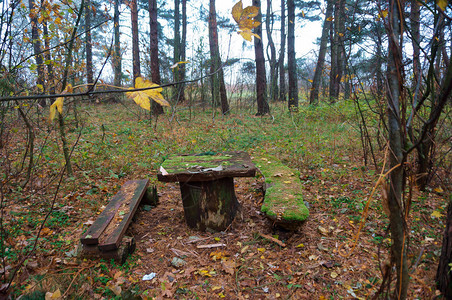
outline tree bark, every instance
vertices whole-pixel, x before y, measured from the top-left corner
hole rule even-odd
[[[223,68],[222,69],[218,41],[218,34],[216,16],[215,0],[209,0],[209,42],[211,62],[211,69],[212,77],[211,75],[212,89],[212,98],[214,104],[218,103],[218,98],[220,98],[222,112],[224,115],[228,114],[230,109],[229,104],[227,100],[226,88],[225,88]]]
[[[55,94],[55,90],[54,73],[53,68],[52,59],[50,51],[50,38],[48,30],[47,21],[43,21],[43,32],[44,36],[45,48],[46,51],[44,56],[45,56],[46,63],[47,67],[47,82],[46,86],[48,87],[49,94]]]
[[[294,0],[287,0],[288,16],[288,72],[289,90],[288,94],[289,96],[288,107],[290,111],[296,111],[298,108],[298,89],[297,66],[295,54],[295,5]]]
[[[383,64],[382,38],[382,33],[381,26],[378,22],[375,25],[376,45],[376,64],[375,68],[376,72],[376,85],[377,89],[376,93],[380,100],[383,98],[384,90],[382,66]]]
[[[280,51],[279,60],[279,85],[280,83],[279,90],[279,100],[285,102],[286,100],[286,95],[285,72],[285,47],[286,43],[285,22],[286,17],[285,16],[285,0],[281,0],[281,39]]]
[[[86,0],[85,13],[85,39],[86,61],[86,76],[88,86],[88,90],[91,90],[92,88],[91,84],[94,82],[93,77],[93,65],[92,58],[93,60],[92,49],[91,24],[91,0]]]
[[[149,0],[149,5],[150,27],[150,56],[151,78],[152,82],[159,85],[161,84],[161,81],[159,65],[158,37],[158,27],[157,0]],[[163,107],[159,104],[152,100],[152,113],[156,115],[163,114]]]
[[[176,64],[181,61],[181,50],[180,17],[180,0],[174,0],[174,27],[173,50],[173,64]],[[180,85],[176,84],[173,88],[173,99],[174,103],[178,103],[182,99],[181,94]],[[180,82],[180,65],[173,68],[173,82]]]
[[[272,2],[271,0],[267,0],[266,26],[267,38],[268,42],[268,46],[270,49],[270,56],[267,51],[267,56],[269,56],[270,72],[270,93],[269,97],[272,101],[276,101],[278,97],[278,78],[277,76],[278,66],[276,54],[276,50],[274,42],[272,37],[274,20],[274,15],[271,10]]]
[[[321,36],[319,54],[312,84],[310,96],[310,105],[317,105],[318,103],[319,89],[323,72],[323,68],[325,60],[326,53],[328,40],[328,34],[329,32],[333,9],[333,0],[328,0],[327,3],[326,13]]]
[[[446,299],[452,299],[452,275],[451,268],[450,264],[452,263],[452,201],[449,201],[447,213],[447,218],[446,225],[443,236],[442,249],[437,271],[436,277],[437,285],[439,290]]]
[[[432,92],[431,98],[432,97],[430,110],[428,120],[423,124],[417,148],[417,160],[418,166],[417,171],[417,184],[420,190],[425,190],[431,179],[431,175],[434,165],[435,139],[437,128],[437,124],[446,104],[451,101],[450,96],[452,85],[452,70],[451,63],[448,61],[448,67],[445,75],[442,80],[441,85],[438,92]],[[441,39],[435,35],[433,39],[432,52],[430,59],[430,65],[428,79],[428,84],[431,90],[434,91],[437,83],[435,78],[440,78],[438,74],[433,74],[438,71],[434,65],[435,57],[441,56],[441,52],[440,47]],[[435,23],[436,25],[438,34],[441,35],[442,30],[444,23],[441,15]]]
[[[345,0],[339,0],[335,2],[334,15],[334,20],[331,33],[331,62],[330,85],[330,102],[333,103],[337,101],[339,96],[340,88],[340,82],[342,77],[344,66],[344,44],[345,24],[344,20],[345,6]]]
[[[256,115],[261,116],[266,114],[270,112],[269,106],[267,98],[267,84],[266,80],[265,59],[263,50],[262,33],[262,24],[254,29],[254,33],[262,38],[254,38],[255,53],[256,71],[256,83],[257,103],[258,111]],[[261,6],[261,0],[253,0],[253,6],[259,7],[259,12],[255,19],[256,21],[260,22],[262,21]]]
[[[181,0],[182,8],[182,34],[180,46],[181,56],[180,54],[181,61],[186,61],[186,52],[187,20],[187,9],[186,5],[187,0]],[[182,83],[180,84],[180,88],[179,95],[180,93],[179,102],[185,102],[186,98],[185,97],[185,85],[186,84]],[[179,65],[179,81],[182,81],[181,82],[185,80],[185,70],[186,64],[183,64]]]
[[[122,76],[122,64],[120,44],[120,33],[119,14],[119,10],[120,0],[114,0],[114,53],[113,57],[114,79],[114,85],[119,87],[121,86]]]
[[[135,86],[135,79],[141,76],[140,66],[139,41],[138,18],[138,15],[137,0],[131,0],[130,4],[131,14],[132,39],[132,48],[133,70],[133,83]]]
[[[29,0],[30,16],[31,25],[32,29],[32,42],[37,69],[37,81],[38,93],[40,94],[44,92],[45,85],[44,78],[44,72],[43,57],[41,43],[39,35],[38,20],[37,16],[39,9],[35,4],[34,0]],[[46,106],[46,101],[44,99],[39,102],[42,107]]]
[[[413,54],[413,87],[415,91],[414,94],[414,98],[413,102],[416,103],[419,96],[420,84],[422,73],[421,73],[420,50],[420,3],[416,0],[411,0],[411,5],[410,20],[412,40]]]
[[[239,204],[236,197],[234,189],[234,182],[233,178],[223,178],[219,180],[195,182],[180,182],[180,186],[186,222],[188,226],[197,230],[204,231],[210,229],[217,231],[223,231],[230,225],[234,218]]]
[[[403,197],[403,192],[405,184],[406,176],[403,165],[405,159],[403,151],[406,138],[403,133],[402,124],[403,120],[400,109],[402,99],[403,77],[402,51],[400,25],[401,21],[399,17],[400,13],[397,0],[388,0],[389,10],[387,32],[389,42],[388,49],[388,61],[387,80],[389,89],[387,94],[388,110],[388,122],[390,157],[390,167],[395,169],[390,173],[389,178],[388,204],[390,212],[390,228],[392,241],[391,252],[392,261],[396,266],[396,272],[397,280],[394,293],[394,299],[406,299],[409,280],[407,256],[407,247],[408,235],[405,217],[407,207],[404,206]]]

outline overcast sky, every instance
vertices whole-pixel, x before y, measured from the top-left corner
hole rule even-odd
[[[203,0],[199,1],[189,1],[187,6],[188,14],[188,35],[187,39],[188,43],[187,55],[189,60],[199,43],[199,39],[202,37],[206,46],[205,52],[208,53],[208,44],[207,19],[201,21],[200,10],[201,5],[204,9],[206,19],[208,16],[208,0]],[[223,60],[234,58],[239,58],[245,60],[254,60],[254,43],[247,42],[239,35],[234,32],[230,34],[225,30],[220,30],[219,35],[219,40],[221,55]],[[301,22],[297,19],[296,26],[296,58],[308,56],[309,55],[314,58],[318,50],[318,46],[313,43],[321,36],[321,27],[322,21],[312,22]],[[123,72],[132,71],[131,50],[130,17],[130,10],[124,5],[122,5],[120,22],[121,26],[121,47],[126,50],[123,56]],[[237,1],[222,1],[216,1],[217,16],[227,18],[233,22],[231,11],[233,6]],[[145,33],[149,31],[149,19],[147,11],[141,9],[139,13],[141,17],[139,21],[139,27],[141,32],[142,40],[146,37]],[[238,66],[226,72],[226,81],[232,84],[235,80],[236,76],[240,76]],[[160,24],[163,26],[166,36],[171,38],[174,30],[171,25],[163,19],[159,19]],[[279,22],[275,21],[275,28],[277,31],[273,35],[277,50],[279,52]],[[111,68],[108,64],[105,69],[102,77],[107,80],[112,77],[111,72]],[[280,1],[275,1],[273,11],[278,15],[280,14]],[[263,33],[264,46],[267,46],[266,29],[264,24]],[[243,0],[243,6],[246,7],[252,4],[252,0]],[[262,1],[262,11],[266,13],[266,1]],[[172,48],[162,50],[169,52],[168,55],[172,57]],[[141,53],[141,61],[144,57]],[[185,68],[190,69],[189,64]]]

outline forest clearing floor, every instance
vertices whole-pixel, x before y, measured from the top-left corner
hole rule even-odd
[[[36,143],[35,176],[25,188],[21,188],[23,177],[9,178],[4,196],[2,227],[8,234],[4,242],[3,267],[0,271],[3,281],[18,269],[11,288],[15,297],[28,294],[62,296],[72,299],[222,299],[368,299],[380,288],[384,266],[389,256],[388,218],[383,211],[380,188],[371,200],[366,221],[354,249],[353,238],[358,232],[362,213],[379,176],[370,157],[368,166],[364,165],[363,150],[352,104],[339,104],[317,108],[301,107],[299,112],[290,114],[280,107],[273,107],[273,116],[254,117],[250,110],[238,110],[226,116],[186,109],[161,117],[150,125],[146,115],[133,105],[106,104],[78,106],[78,121],[72,115],[67,118],[68,140],[75,146],[71,159],[74,170],[73,178],[64,177],[58,189],[59,173],[64,163],[57,129],[48,133],[44,125],[36,130]],[[156,182],[156,175],[160,163],[170,155],[211,151],[233,151],[246,150],[250,155],[267,153],[276,156],[288,166],[300,172],[304,198],[310,210],[310,217],[296,232],[290,232],[274,228],[268,219],[260,212],[263,196],[261,177],[235,179],[237,197],[241,207],[231,226],[224,232],[198,232],[186,227],[178,184]],[[137,248],[122,267],[112,261],[82,260],[76,255],[80,237],[102,208],[126,180],[148,178],[157,186],[161,204],[151,210],[140,208],[127,234],[135,237]],[[442,243],[447,196],[439,182],[434,181],[431,189],[423,194],[413,189],[409,225],[410,299],[431,299],[435,297],[435,276]],[[20,123],[13,123],[9,129],[24,133],[11,135],[1,153],[11,161],[7,171],[12,173],[19,168],[26,142],[25,128]],[[377,166],[382,168],[384,152],[375,138],[374,147]],[[375,131],[376,122],[368,115],[369,131]],[[23,265],[16,268],[18,261],[30,253]],[[215,244],[225,244],[219,247],[197,248]],[[37,246],[33,249],[38,231],[40,235]],[[281,242],[272,241],[268,235]]]

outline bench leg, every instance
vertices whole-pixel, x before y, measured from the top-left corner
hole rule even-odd
[[[222,178],[222,179],[200,182],[180,182],[180,186],[186,222],[188,226],[194,229],[202,231],[209,229],[220,231],[224,230],[230,225],[234,218],[239,205],[235,194],[233,178]]]

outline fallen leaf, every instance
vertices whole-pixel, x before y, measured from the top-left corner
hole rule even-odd
[[[440,193],[440,194],[444,192],[444,190],[440,187],[438,187],[434,189],[435,192]]]
[[[432,217],[437,218],[441,218],[443,216],[439,211],[435,210],[431,215]]]
[[[334,270],[333,272],[331,272],[330,276],[334,279],[338,276],[338,272],[337,274]]]
[[[328,236],[329,232],[327,229],[321,226],[318,226],[318,229],[319,233],[325,236]]]
[[[235,271],[236,265],[234,261],[232,260],[226,260],[222,261],[222,266],[225,272],[231,275],[233,275]]]
[[[62,297],[61,293],[59,289],[56,290],[56,291],[52,293],[53,292],[46,292],[45,296],[45,300],[61,299]]]

